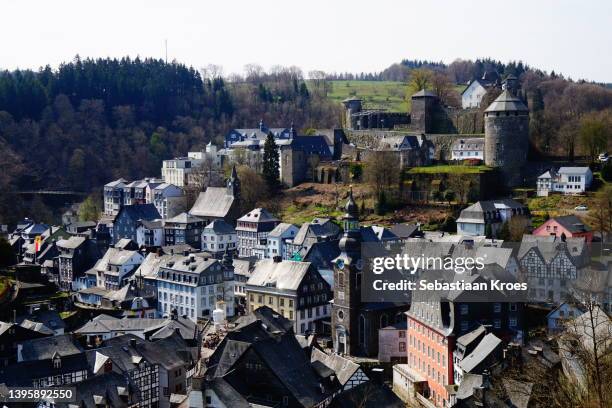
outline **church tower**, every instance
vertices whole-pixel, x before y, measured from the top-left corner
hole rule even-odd
[[[344,234],[339,243],[340,254],[334,261],[334,299],[332,307],[332,337],[334,345],[334,351],[339,354],[353,355],[358,353],[359,346],[358,331],[358,314],[361,303],[361,272],[363,263],[361,257],[361,237],[358,206],[355,202],[351,188],[345,208],[343,219]]]
[[[240,198],[240,181],[238,177],[235,165],[233,165],[231,175],[227,182],[226,186],[227,190],[227,195],[233,196],[236,200]]]

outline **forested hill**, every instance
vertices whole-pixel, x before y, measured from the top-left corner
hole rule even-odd
[[[261,118],[272,126],[288,126],[292,122],[301,127],[325,127],[337,125],[339,121],[339,108],[324,98],[308,92],[300,71],[294,68],[280,69],[273,73],[230,84],[218,76],[203,78],[197,70],[178,63],[151,59],[112,59],[82,60],[78,57],[54,70],[48,67],[36,72],[26,70],[0,72],[0,191],[46,188],[75,190],[88,192],[117,177],[132,178],[160,175],[161,160],[184,154],[190,149],[204,146],[210,139],[217,139],[231,127],[255,127]],[[0,201],[0,223],[7,212]]]

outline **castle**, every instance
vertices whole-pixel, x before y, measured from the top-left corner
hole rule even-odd
[[[434,146],[434,158],[440,161],[451,160],[450,147],[458,137],[481,137],[484,130],[484,161],[486,165],[498,169],[506,186],[514,187],[524,182],[522,171],[527,160],[529,129],[529,109],[521,99],[516,96],[517,83],[515,77],[510,76],[503,82],[501,94],[482,112],[479,108],[460,109],[444,106],[436,94],[427,90],[422,90],[411,96],[411,113],[394,113],[383,111],[363,110],[362,101],[356,97],[343,101],[345,108],[345,127],[348,135],[352,142],[359,146],[367,140],[371,143],[371,138],[379,138],[387,132],[397,135],[402,134],[425,135]]]

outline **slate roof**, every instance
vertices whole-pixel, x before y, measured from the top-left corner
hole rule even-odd
[[[466,372],[470,372],[489,357],[502,344],[502,340],[497,337],[492,333],[489,333],[483,338],[470,354],[464,357],[459,363],[460,368]]]
[[[134,397],[140,394],[137,385],[123,375],[115,372],[110,372],[93,376],[83,381],[79,382],[76,391],[73,402],[55,402],[54,406],[58,408],[71,408],[75,407],[84,408],[97,408],[101,406],[108,406],[116,408],[127,408],[137,401],[132,400],[132,404],[127,404],[121,397],[125,390],[129,390],[129,394]]]
[[[56,244],[59,247],[69,249],[75,249],[79,247],[85,242],[87,238],[79,236],[72,236],[71,238],[59,240]]]
[[[250,313],[237,319],[235,323],[236,324],[235,329],[237,330],[247,326],[257,321],[263,322],[270,332],[280,332],[285,333],[293,331],[293,323],[291,320],[287,319],[267,306],[263,306]]]
[[[240,408],[252,408],[253,406],[237,391],[224,379],[221,377],[217,377],[209,381],[206,382],[206,387],[211,389],[215,394],[223,403],[225,407]]]
[[[135,221],[142,220],[154,220],[162,218],[154,204],[137,204],[135,205],[126,205],[122,207],[118,216],[122,213],[124,213],[131,219]]]
[[[168,327],[179,329],[183,338],[187,340],[193,339],[195,330],[195,324],[191,320],[180,317],[176,320],[162,318],[156,319],[146,318],[132,319],[126,318],[120,319],[112,318],[94,319],[89,321],[80,328],[74,331],[74,333],[83,335],[116,332],[142,332],[155,339],[161,336],[157,333],[172,334],[165,331],[160,331]]]
[[[460,216],[457,222],[478,223],[484,223],[484,212],[496,213],[501,209],[526,209],[526,206],[512,199],[501,199],[497,200],[479,201],[469,206],[461,211]]]
[[[56,353],[63,357],[78,354],[83,351],[81,347],[74,343],[70,334],[58,335],[60,336],[45,337],[37,339],[28,340],[21,343],[22,347],[21,353],[23,361],[44,360],[51,359]]]
[[[310,262],[301,262],[285,260],[278,262],[274,262],[274,260],[265,259],[257,262],[251,276],[247,282],[247,285],[265,287],[273,287],[282,290],[297,290],[300,284],[311,266]]]
[[[562,242],[558,237],[552,236],[538,236],[525,234],[522,239],[518,254],[518,259],[522,260],[525,255],[533,248],[539,253],[545,262],[548,263],[554,259],[554,258],[559,252],[567,249],[568,255],[577,263],[586,248],[586,242],[584,237],[574,237],[566,238],[565,242]]]
[[[328,408],[354,408],[356,405],[357,400],[360,408],[403,408],[407,406],[394,392],[385,385],[372,382],[366,382],[350,389],[335,396]]]
[[[129,250],[133,250],[138,248],[137,244],[135,242],[128,238],[122,238],[113,246],[116,248],[125,250],[125,249]]]
[[[395,224],[388,229],[400,239],[406,239],[414,236],[418,233],[419,229],[418,225],[415,223],[411,224]]]
[[[296,245],[304,245],[304,241],[308,238],[321,237],[336,237],[340,232],[340,227],[334,223],[328,218],[314,218],[311,222],[302,224],[292,242]]]
[[[510,91],[506,89],[490,104],[484,112],[497,112],[508,111],[525,112],[530,111],[521,99],[513,95]]]
[[[166,220],[166,224],[167,223],[188,224],[201,222],[204,220],[202,219],[186,212],[182,212],[184,213],[179,214],[172,218]]]
[[[482,335],[486,333],[486,329],[483,325],[479,326],[475,329],[461,336],[457,339],[457,344],[459,344],[467,348],[468,347],[475,341],[481,337]]]
[[[466,373],[463,378],[457,390],[456,395],[457,400],[461,401],[472,397],[474,393],[474,389],[482,387],[483,381],[482,375]]]
[[[281,222],[268,234],[268,237],[282,237],[282,236],[285,232],[293,227],[295,227],[295,225],[288,223]]]
[[[239,218],[238,221],[251,222],[256,223],[271,222],[275,222],[280,220],[273,216],[270,212],[263,208],[256,208]]]
[[[115,358],[119,356],[124,360],[124,364],[132,364],[131,356],[136,355],[141,356],[145,359],[154,364],[159,364],[167,370],[172,370],[179,367],[188,366],[194,363],[197,358],[197,348],[189,346],[179,334],[173,332],[164,338],[153,341],[144,340],[132,334],[114,337],[103,342],[104,348],[97,349],[104,354],[111,348],[115,350],[115,356],[110,356],[115,362]]]
[[[134,255],[138,254],[138,251],[132,250],[133,251],[114,248],[109,248],[102,258],[97,262],[94,268],[99,271],[107,272],[107,266],[110,265],[117,266],[121,266],[127,263]]]
[[[228,215],[235,200],[234,196],[227,193],[227,189],[224,187],[208,187],[205,191],[200,193],[189,213],[196,216],[205,218],[208,217],[223,218]]]
[[[355,373],[359,369],[359,365],[337,354],[328,354],[314,347],[311,353],[311,363],[320,362],[333,371],[341,385],[344,386]]]
[[[141,276],[144,278],[150,277],[152,278],[156,277],[160,267],[164,261],[170,258],[166,255],[159,255],[155,253],[149,253],[141,264],[135,272],[135,276]]]
[[[423,89],[419,91],[412,95],[412,98],[429,97],[436,97],[437,99],[437,95],[433,92],[429,90]]]
[[[233,226],[225,221],[221,219],[217,219],[205,226],[205,231],[212,231],[216,234],[235,234],[236,232]]]
[[[251,274],[251,263],[249,260],[243,259],[234,258],[233,260],[234,272],[235,275],[250,276]]]
[[[566,229],[572,233],[578,233],[587,232],[591,231],[590,227],[584,224],[579,218],[574,215],[568,215],[564,216],[559,216],[552,219],[557,222],[561,225]]]
[[[558,171],[559,174],[584,175],[591,171],[589,167],[561,167]]]
[[[317,269],[333,269],[334,264],[333,261],[340,255],[339,240],[322,241],[313,243],[305,252],[302,257],[304,261],[312,263]]]
[[[54,310],[38,310],[24,317],[24,321],[28,320],[35,323],[40,323],[49,329],[53,330],[64,329],[66,326],[65,322],[61,318],[58,312]]]

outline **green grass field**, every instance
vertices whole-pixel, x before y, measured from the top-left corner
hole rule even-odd
[[[487,166],[482,165],[476,166],[452,165],[433,165],[435,166],[430,166],[416,167],[412,168],[407,172],[410,174],[454,174],[478,174],[487,171],[491,170],[491,168]]]
[[[328,95],[329,99],[339,102],[349,97],[358,97],[364,99],[364,108],[386,109],[390,111],[406,112],[409,104],[405,101],[406,83],[390,81],[332,81],[332,91]]]
[[[353,81],[331,81],[332,85],[331,91],[328,95],[328,98],[334,101],[339,102],[349,97],[358,97],[363,99],[365,109],[385,109],[395,112],[407,112],[409,109],[409,103],[405,97],[407,84],[403,82],[389,81]],[[457,84],[456,89],[460,94],[466,86]]]

